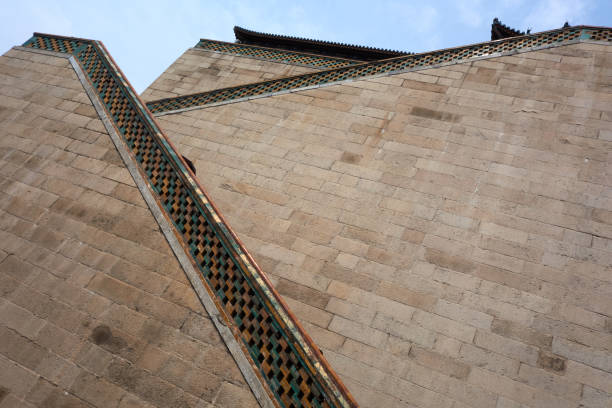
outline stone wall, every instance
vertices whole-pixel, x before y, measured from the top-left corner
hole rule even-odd
[[[287,64],[211,51],[199,48],[190,48],[179,58],[143,92],[142,98],[147,101],[205,91],[281,77],[301,74],[316,71],[317,69],[304,66]]]
[[[240,372],[190,285],[133,182],[67,59],[16,50],[11,50],[0,58],[0,407],[216,407],[257,406]]]
[[[577,44],[445,67],[364,80],[159,117],[171,140],[195,163],[199,178],[228,220],[363,407],[604,407],[612,399],[612,99],[610,91],[612,48],[606,45]],[[187,87],[184,93],[201,90]]]

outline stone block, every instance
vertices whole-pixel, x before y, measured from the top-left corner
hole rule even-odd
[[[335,316],[330,323],[328,329],[345,337],[351,338],[377,348],[382,348],[387,338],[386,333],[338,316]]]

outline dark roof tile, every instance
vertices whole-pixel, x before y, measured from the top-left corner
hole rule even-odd
[[[364,61],[372,61],[410,54],[407,52],[383,49],[364,46],[347,44],[281,35],[258,32],[235,26],[234,31],[237,41],[241,43],[294,51],[306,52],[329,56],[353,59]]]
[[[525,33],[515,29],[509,27],[501,23],[501,22],[498,18],[494,18],[491,28],[491,39],[492,41],[516,36],[525,35]]]

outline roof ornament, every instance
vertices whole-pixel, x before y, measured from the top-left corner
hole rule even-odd
[[[505,25],[496,17],[495,17],[492,24],[491,29],[491,41],[503,39],[523,35],[525,35],[526,33],[509,27]],[[529,34],[531,29],[528,29],[526,34]]]

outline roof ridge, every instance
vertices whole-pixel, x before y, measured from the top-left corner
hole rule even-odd
[[[404,51],[399,51],[360,45],[347,44],[345,43],[320,40],[277,34],[259,32],[235,26],[234,31],[237,41],[243,44],[257,44],[279,49],[305,51],[309,51],[321,55],[327,55],[367,61],[379,60],[391,57],[410,54]]]
[[[259,45],[242,43],[236,42],[230,42],[226,41],[209,39],[205,38],[200,38],[200,42],[204,41],[208,41],[217,43],[221,43],[230,46],[234,46],[254,48],[269,50],[279,50],[278,48],[268,47]],[[284,52],[295,54],[303,54],[308,55],[319,56],[318,54],[291,50],[281,50]],[[349,58],[334,57],[326,56],[322,56],[323,58],[327,58],[341,60],[351,61],[361,63],[364,61],[357,60],[353,60]],[[198,46],[199,43],[195,45]]]
[[[396,53],[399,55],[403,55],[410,54],[407,52],[383,48],[352,44],[323,40],[311,39],[302,37],[277,34],[265,33],[247,29],[239,26],[234,26],[234,32],[241,32],[274,38],[278,38],[294,40],[304,41],[326,45],[343,46],[341,47],[354,48],[368,50],[382,51],[392,53]]]
[[[550,46],[585,39],[604,39],[612,42],[612,27],[574,26],[520,36],[408,55],[309,73],[200,92],[173,97],[164,98],[147,102],[147,107],[155,114],[166,114],[187,109],[195,109],[200,106],[213,105],[230,101],[264,96],[348,80],[387,73],[426,68],[444,64],[464,62],[472,58],[478,58],[537,47]]]

